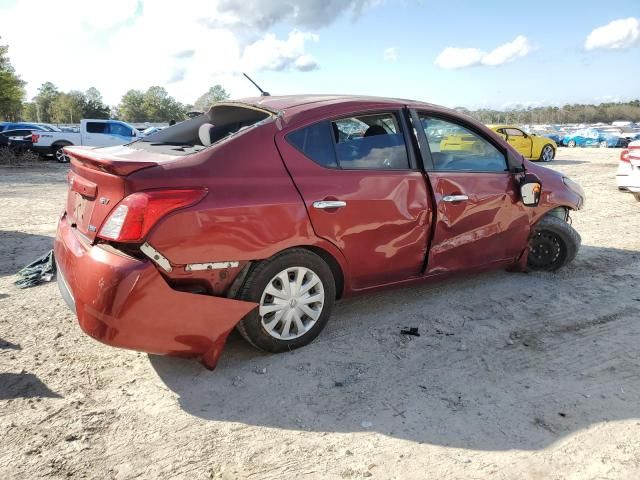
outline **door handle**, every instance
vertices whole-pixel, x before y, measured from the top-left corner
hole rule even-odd
[[[448,195],[443,197],[442,200],[446,202],[456,202],[465,201],[469,199],[470,198],[466,195],[459,194],[457,195]]]
[[[313,202],[313,207],[317,209],[330,209],[341,208],[346,206],[346,202],[344,201],[328,201],[324,200],[326,201],[317,201]]]

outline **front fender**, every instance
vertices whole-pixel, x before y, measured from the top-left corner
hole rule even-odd
[[[541,181],[542,189],[539,205],[531,209],[530,221],[532,225],[536,223],[543,216],[553,209],[561,207],[568,208],[572,210],[579,210],[584,207],[585,197],[570,189],[563,181],[563,175],[549,169],[527,161],[526,165],[527,171],[536,174]]]

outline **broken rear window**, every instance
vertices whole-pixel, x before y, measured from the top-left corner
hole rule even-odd
[[[150,135],[129,145],[132,148],[179,156],[191,154],[202,150],[259,123],[274,117],[273,113],[262,110],[246,105],[219,104],[214,106],[205,114],[184,121]]]

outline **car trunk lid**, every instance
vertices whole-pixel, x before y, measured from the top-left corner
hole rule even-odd
[[[78,231],[90,240],[94,240],[103,222],[116,205],[126,196],[130,193],[127,181],[127,176],[139,170],[156,166],[175,157],[164,155],[152,154],[122,146],[108,148],[92,149],[81,147],[69,147],[65,149],[71,160],[71,170],[68,175],[68,190],[66,208],[66,214],[69,221]]]

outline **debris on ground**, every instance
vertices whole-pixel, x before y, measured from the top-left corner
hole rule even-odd
[[[55,278],[56,272],[56,268],[53,250],[50,251],[26,266],[16,274],[22,278],[13,283],[19,288],[23,289],[35,286],[44,282],[50,282]]]
[[[403,329],[401,329],[400,333],[406,335],[410,335],[414,336],[419,337],[420,335],[418,327],[414,327],[406,328],[406,327]]]

